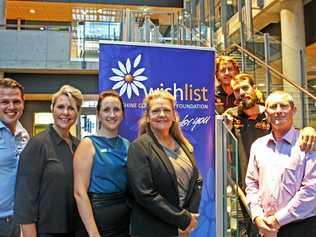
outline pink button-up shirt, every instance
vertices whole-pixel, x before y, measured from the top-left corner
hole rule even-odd
[[[316,216],[316,152],[306,153],[300,150],[298,143],[299,132],[292,127],[280,140],[276,141],[271,133],[256,140],[251,147],[250,156],[246,178],[246,187],[247,199],[253,219],[258,216],[266,217],[274,214],[280,224],[283,225],[297,220],[304,219],[312,216]]]

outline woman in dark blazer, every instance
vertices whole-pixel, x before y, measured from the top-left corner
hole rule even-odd
[[[160,90],[153,92],[146,97],[144,101],[147,108],[140,122],[140,137],[131,144],[128,153],[128,175],[130,188],[133,194],[131,224],[131,232],[132,236],[140,237],[144,236],[159,237],[184,236],[194,229],[197,225],[198,209],[201,193],[201,179],[195,164],[193,153],[193,147],[181,132],[175,108],[175,98],[167,91]]]

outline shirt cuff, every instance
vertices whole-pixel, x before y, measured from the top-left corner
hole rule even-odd
[[[286,208],[284,208],[278,211],[274,214],[277,220],[281,226],[285,225],[293,221],[293,218]]]
[[[255,218],[259,216],[261,217],[265,216],[264,215],[262,208],[258,207],[253,207],[251,210],[251,218],[253,222]]]

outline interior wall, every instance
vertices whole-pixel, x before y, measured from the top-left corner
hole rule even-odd
[[[50,112],[50,101],[25,101],[25,105],[24,112],[20,120],[24,127],[28,132],[31,136],[33,132],[34,117],[34,114],[37,112]]]

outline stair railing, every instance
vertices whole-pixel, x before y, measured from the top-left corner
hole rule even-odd
[[[243,53],[244,53],[253,59],[257,61],[256,62],[266,69],[267,69],[274,73],[276,76],[292,85],[294,87],[302,92],[314,100],[316,100],[316,96],[311,93],[307,90],[293,81],[289,79],[283,74],[273,67],[265,63],[264,61],[248,50],[243,48],[237,44],[232,44],[232,45],[225,49],[224,52],[228,52],[236,48]]]

